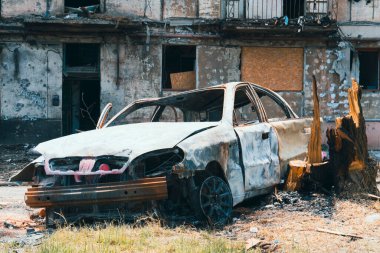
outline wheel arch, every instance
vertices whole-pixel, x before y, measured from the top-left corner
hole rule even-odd
[[[204,170],[198,171],[197,170],[197,174],[203,174],[213,176],[217,176],[224,180],[229,186],[228,182],[225,172],[219,162],[214,160],[215,161],[210,161],[206,166]]]

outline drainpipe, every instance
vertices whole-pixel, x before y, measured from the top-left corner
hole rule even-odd
[[[46,0],[46,9],[45,13],[44,18],[49,18],[50,16],[50,1],[52,0]]]
[[[117,89],[119,89],[120,81],[120,51],[119,53],[120,49],[120,44],[119,37],[117,37],[117,51],[116,49],[117,53],[116,66],[116,83]]]
[[[352,1],[350,1],[350,5],[349,12],[350,10],[349,16],[349,20],[351,23],[352,19]]]

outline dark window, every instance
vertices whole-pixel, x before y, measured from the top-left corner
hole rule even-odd
[[[65,44],[65,48],[64,52],[65,58],[64,73],[99,73],[99,66],[100,48],[99,44]]]
[[[87,6],[98,5],[100,4],[100,0],[65,0],[65,7],[70,7],[74,8],[83,7]]]
[[[283,15],[286,16],[291,19],[297,18],[301,16],[304,16],[305,8],[305,0],[284,0],[283,3]]]
[[[379,87],[379,51],[359,51],[358,53],[360,65],[359,70],[359,82],[361,86],[365,89],[378,89]]]
[[[163,54],[162,85],[163,89],[167,89],[186,90],[195,88],[195,70],[196,50],[196,46],[163,46]],[[170,76],[175,73],[182,73],[180,74]],[[176,80],[176,82],[172,84],[172,80]]]

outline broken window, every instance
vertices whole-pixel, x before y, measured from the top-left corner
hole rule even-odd
[[[68,7],[75,8],[89,6],[98,5],[100,4],[100,0],[65,0],[65,7]]]
[[[233,115],[234,125],[240,125],[247,124],[258,123],[259,121],[258,115],[254,105],[252,104],[250,100],[246,94],[245,87],[243,87],[238,89],[235,93],[234,110]]]
[[[269,122],[274,121],[278,121],[286,119],[290,117],[283,107],[273,99],[270,97],[264,94],[259,94],[260,99],[263,105],[266,112],[267,116]]]
[[[305,0],[284,0],[283,3],[283,16],[288,16],[289,19],[292,19],[297,18],[301,16],[304,16],[305,8]]]
[[[196,46],[163,46],[163,53],[162,86],[163,89],[184,90],[189,90],[195,88],[195,75],[196,53]]]
[[[364,50],[358,52],[359,60],[360,64],[359,65],[359,77],[360,85],[365,89],[379,89],[379,51],[375,50]]]
[[[184,122],[184,117],[183,113],[180,109],[173,106],[166,106],[162,113],[160,118],[159,121],[164,122]]]
[[[119,112],[117,117],[110,120],[104,127],[132,123],[151,122],[203,122],[212,122],[221,121],[223,114],[224,89],[214,89],[212,90],[199,91],[162,98],[156,101],[146,101],[138,102],[126,107],[123,111]]]
[[[92,14],[100,11],[100,0],[65,0],[65,13],[68,13],[80,16],[84,16],[86,17],[90,15],[88,14]]]

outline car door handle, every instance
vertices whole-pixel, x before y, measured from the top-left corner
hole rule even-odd
[[[262,133],[262,139],[264,140],[269,138],[269,132],[266,132]]]

